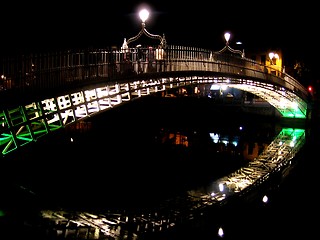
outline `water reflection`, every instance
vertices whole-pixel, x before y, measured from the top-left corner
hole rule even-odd
[[[271,178],[282,178],[286,169],[290,169],[293,160],[296,154],[305,144],[305,130],[303,129],[283,128],[281,132],[274,139],[255,159],[250,161],[244,166],[232,173],[219,179],[212,183],[204,189],[202,188],[199,190],[190,192],[190,195],[200,197],[207,197],[216,201],[221,201],[227,199],[229,195],[233,195],[238,193],[243,196],[254,188],[260,187],[265,181],[271,181]]]
[[[196,219],[200,222],[212,213],[216,216],[216,225],[220,235],[224,230],[220,225],[222,217],[221,213],[226,205],[236,206],[239,202],[258,197],[265,191],[252,195],[251,185],[269,189],[270,179],[277,182],[282,177],[295,154],[304,145],[304,129],[283,128],[277,121],[264,116],[243,114],[230,109],[220,109],[204,104],[200,110],[197,102],[167,102],[158,106],[157,99],[144,102],[134,103],[129,107],[123,107],[109,111],[99,117],[74,125],[57,135],[40,142],[26,150],[17,161],[19,168],[8,166],[14,173],[15,184],[35,195],[39,202],[36,209],[40,210],[43,227],[51,238],[59,238],[68,236],[87,237],[87,239],[103,239],[107,237],[114,239],[133,239],[144,238],[153,234],[181,228]],[[34,219],[28,219],[30,226],[34,225]],[[291,146],[291,140],[298,144]],[[268,182],[267,188],[263,183]]]

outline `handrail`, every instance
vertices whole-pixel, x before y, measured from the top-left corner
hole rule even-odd
[[[58,52],[29,54],[27,55],[13,56],[1,59],[1,63],[0,98],[2,95],[9,96],[11,90],[24,94],[45,94],[46,90],[50,92],[56,89],[63,89],[77,87],[103,81],[118,81],[121,79],[129,79],[140,74],[162,74],[165,72],[190,72],[199,71],[209,74],[230,74],[244,78],[253,78],[279,86],[295,93],[304,100],[308,100],[308,92],[304,86],[291,76],[282,71],[276,70],[252,60],[237,55],[222,53],[204,49],[191,47],[168,45],[164,52],[161,56],[157,55],[157,47],[147,47],[138,49],[136,48],[129,48],[125,51],[110,49],[88,49],[76,51],[71,50]]]

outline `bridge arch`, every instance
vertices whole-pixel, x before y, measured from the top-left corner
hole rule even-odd
[[[145,54],[142,60],[137,59],[136,48],[128,49],[130,53],[116,50],[99,49],[82,51],[70,51],[48,54],[37,54],[2,60],[2,78],[9,87],[0,93],[1,103],[0,119],[1,123],[1,142],[2,154],[4,155],[30,142],[35,141],[40,137],[62,127],[116,106],[143,96],[177,87],[195,84],[212,84],[225,85],[250,92],[269,102],[285,117],[308,119],[308,92],[300,83],[289,75],[281,71],[273,71],[269,66],[265,66],[242,56],[226,54],[203,49],[168,45],[165,50],[165,55],[163,59],[150,58],[150,48],[145,48]],[[21,96],[18,100],[16,96]]]
[[[244,91],[249,92],[268,102],[269,103],[278,110],[282,117],[287,118],[295,118],[304,119],[308,118],[308,102],[305,101],[293,92],[287,90],[284,86],[268,83],[256,78],[250,78],[238,75],[230,74],[231,75],[226,74],[224,75],[219,72],[190,72],[188,73],[184,72],[178,75],[177,72],[175,77],[163,78],[162,81],[170,87],[166,86],[165,89],[187,85],[212,84],[220,88],[227,87],[235,88]],[[147,78],[146,81],[149,81],[151,85],[158,81],[157,78]],[[147,84],[143,85],[147,87]]]

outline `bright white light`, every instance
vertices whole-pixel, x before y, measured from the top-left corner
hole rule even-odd
[[[221,226],[218,230],[218,235],[221,237],[223,237],[224,233],[223,229]]]
[[[224,190],[224,187],[222,183],[220,183],[219,186],[219,190],[222,191]]]
[[[219,135],[214,133],[209,133],[210,136],[214,143],[218,143],[219,139]]]
[[[288,107],[288,102],[285,98],[281,98],[279,102],[281,102],[279,104],[281,108],[286,108],[287,105]]]
[[[294,110],[298,110],[298,106],[297,102],[292,102],[291,105]]]
[[[228,86],[226,85],[221,85],[221,88],[223,91],[227,90]]]
[[[275,54],[272,52],[269,53],[269,58],[272,59],[274,58]]]
[[[212,84],[210,88],[210,90],[219,90],[220,89],[220,85],[216,84]]]
[[[224,37],[227,43],[229,42],[231,34],[228,32],[227,31],[224,35]]]
[[[139,16],[141,20],[143,23],[148,19],[149,15],[149,11],[145,9],[144,9],[139,12]]]
[[[265,194],[262,199],[263,202],[266,203],[268,202],[268,198]]]

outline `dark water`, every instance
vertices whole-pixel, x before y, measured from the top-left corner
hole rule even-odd
[[[64,129],[26,148],[11,161],[3,164],[3,184],[6,180],[4,201],[7,214],[20,217],[43,207],[62,207],[72,209],[103,211],[110,209],[142,209],[156,206],[167,199],[182,195],[187,191],[206,185],[218,178],[226,175],[245,165],[248,160],[244,155],[245,146],[253,147],[255,143],[262,149],[263,144],[269,144],[282,128],[281,123],[272,117],[243,113],[236,107],[221,107],[209,104],[208,99],[162,99],[159,105],[159,99],[151,97],[145,101],[138,100],[126,105],[112,109],[98,116],[87,119],[84,123]],[[146,239],[218,239],[217,230],[219,226],[223,226],[226,234],[223,238],[234,239],[255,239],[286,238],[304,234],[309,237],[315,231],[314,224],[310,217],[317,218],[316,188],[314,188],[315,168],[309,167],[316,159],[314,152],[317,137],[311,132],[306,148],[298,156],[302,159],[286,180],[273,191],[270,204],[262,205],[258,200],[223,208],[217,213],[213,212],[196,221],[168,232],[140,237]],[[220,134],[220,140],[227,140],[229,145],[214,143],[209,133]],[[237,145],[230,144],[237,141]]]

